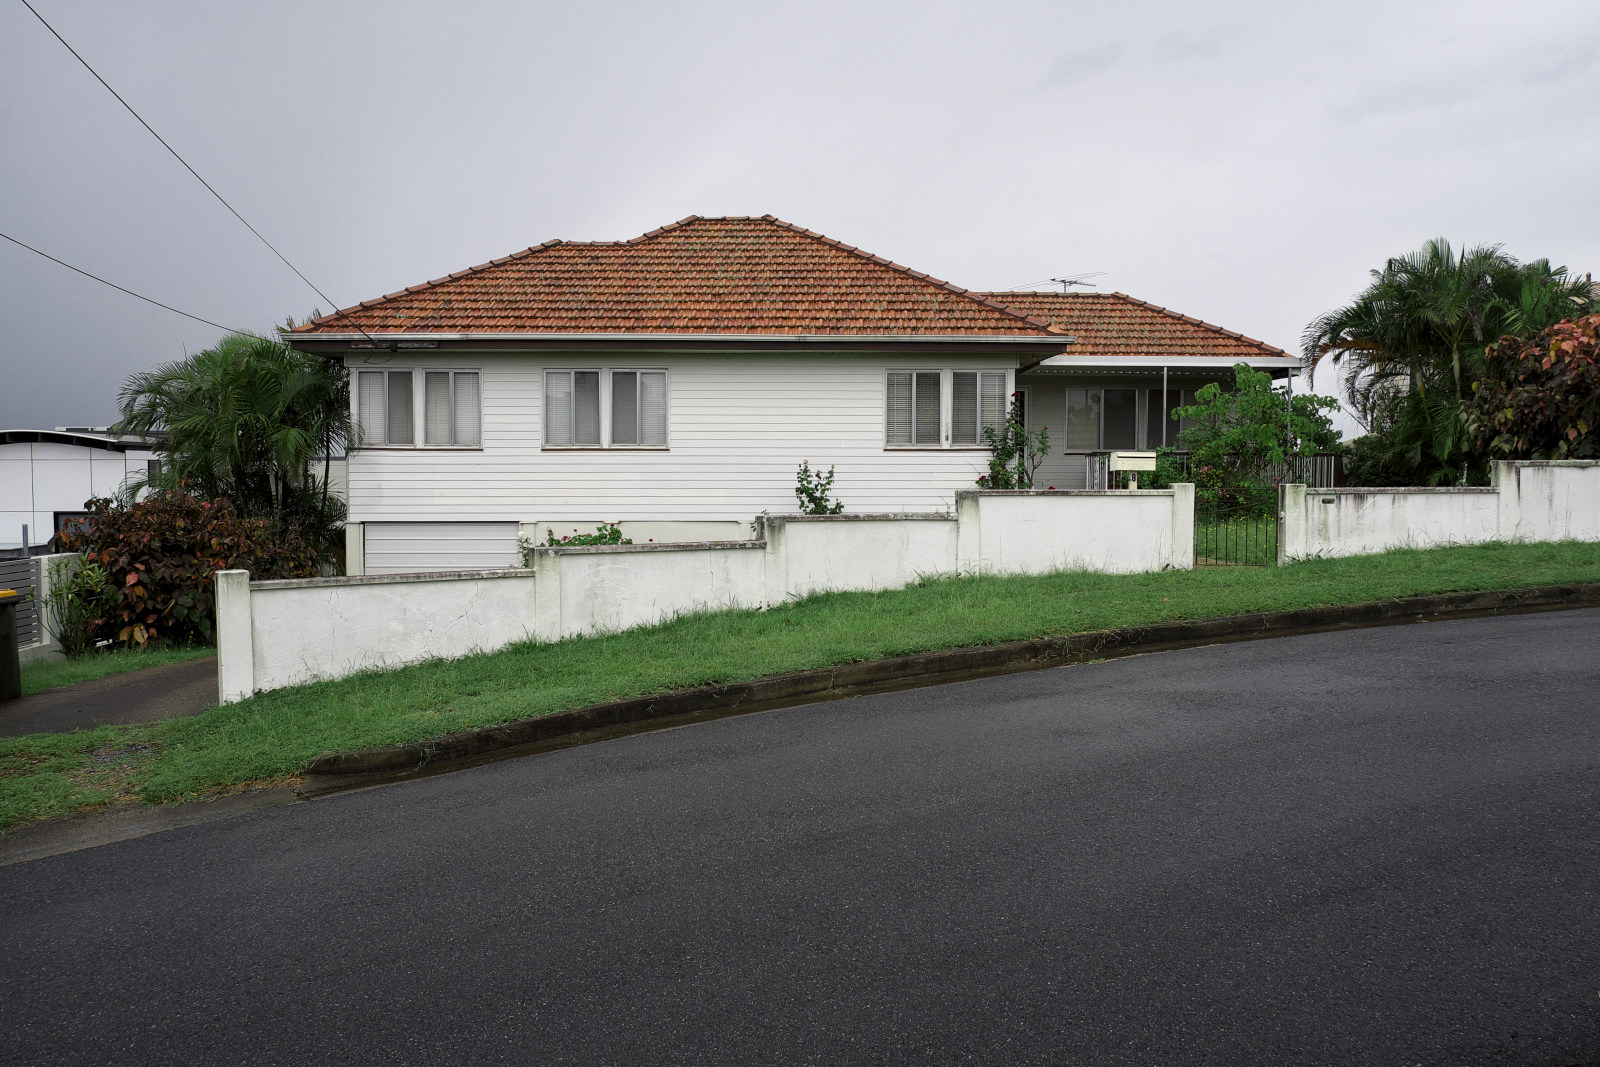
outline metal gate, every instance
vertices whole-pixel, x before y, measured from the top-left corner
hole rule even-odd
[[[1279,527],[1279,503],[1277,489],[1214,489],[1197,491],[1195,506],[1195,566],[1275,566],[1277,562]]]

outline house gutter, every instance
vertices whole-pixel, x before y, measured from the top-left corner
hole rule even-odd
[[[333,356],[352,351],[402,351],[465,347],[484,348],[615,347],[619,346],[685,349],[708,347],[752,349],[798,347],[843,350],[885,346],[908,348],[963,346],[1047,348],[1053,356],[1075,338],[1063,335],[799,334],[569,333],[376,333],[369,337],[357,332],[344,333],[286,334],[283,339],[292,347],[315,354]]]

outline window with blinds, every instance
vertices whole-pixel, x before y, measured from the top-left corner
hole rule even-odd
[[[889,445],[920,445],[937,447],[941,442],[940,371],[889,371],[887,377],[886,439]]]
[[[600,421],[600,372],[596,370],[564,371],[546,371],[545,380],[545,445],[550,446],[597,446],[601,444]]]
[[[357,413],[361,444],[369,447],[387,445],[411,445],[415,443],[413,428],[413,371],[369,371],[358,371],[357,388]]]
[[[620,446],[663,447],[667,445],[667,423],[668,409],[666,371],[613,371],[611,375],[612,407],[611,444]]]
[[[985,443],[982,432],[984,428],[1000,429],[1006,420],[1005,388],[1006,372],[954,371],[952,375],[952,443],[959,445],[981,445]]]
[[[366,446],[412,446],[416,445],[414,402],[415,380],[419,372],[423,380],[423,445],[433,447],[478,447],[481,443],[481,399],[479,371],[467,371],[359,370],[355,382],[359,444]]]
[[[424,444],[431,446],[475,447],[481,444],[481,416],[478,372],[428,371],[424,373]]]

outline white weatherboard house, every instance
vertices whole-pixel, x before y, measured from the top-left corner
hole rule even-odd
[[[792,512],[798,464],[838,471],[833,494],[853,513],[946,511],[988,466],[981,428],[1002,423],[1011,393],[1024,393],[1029,426],[1050,428],[1052,455],[1039,477],[1061,489],[1084,488],[1086,457],[1099,450],[1160,445],[1161,415],[1206,381],[1229,380],[1236,361],[1284,373],[1297,362],[1277,349],[1121,296],[971,292],[767,216],[688,219],[623,242],[551,242],[321,318],[287,335],[297,349],[343,361],[352,373],[353,412],[363,436],[348,465],[350,574],[516,567],[519,537],[588,530],[601,521],[618,521],[635,541],[741,540],[761,512]]]

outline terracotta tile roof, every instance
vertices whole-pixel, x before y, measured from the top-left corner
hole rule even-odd
[[[1042,319],[770,216],[711,218],[693,216],[630,240],[613,242],[550,242],[329,315],[294,330],[296,334],[351,333],[357,328],[374,333],[630,333],[984,336],[1048,337],[1055,332]]]
[[[995,292],[979,294],[1005,303],[1019,311],[1048,320],[1075,339],[1067,353],[1073,356],[1172,357],[1214,356],[1240,359],[1289,355],[1283,350],[1218,326],[1118,293]]]

